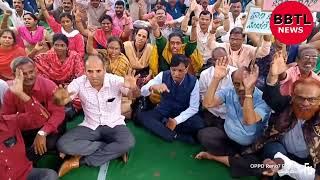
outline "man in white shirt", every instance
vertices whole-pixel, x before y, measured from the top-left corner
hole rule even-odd
[[[106,6],[106,4],[102,2],[99,1],[101,0],[89,0],[91,1],[83,0],[76,0],[76,3],[81,6],[82,6],[82,8],[86,9],[87,13],[88,21],[88,26],[99,27],[100,27],[99,19],[102,15],[106,13],[108,6]]]
[[[227,54],[226,50],[222,47],[216,47],[212,52],[212,58],[209,60],[212,65],[212,66],[205,70],[201,72],[199,81],[201,102],[203,100],[210,85],[214,75],[215,65],[215,61],[220,58],[226,56],[227,56]],[[223,127],[223,125],[226,113],[226,110],[223,104],[221,106],[213,108],[209,108],[203,112],[203,118],[206,125],[207,126],[214,126]],[[228,75],[223,78],[220,82],[218,86],[217,91],[228,88],[233,86],[231,75],[237,68],[234,67],[229,65],[228,67],[229,71],[228,70]]]
[[[14,9],[10,8],[9,4],[8,3],[3,1],[4,0],[0,0],[0,9],[4,11],[8,10],[12,12],[11,21],[14,27],[24,26],[24,22],[23,17],[25,13],[31,13],[25,10],[24,9],[24,4],[22,0],[13,0],[13,5]]]
[[[106,69],[105,62],[97,56],[89,56],[85,64],[85,75],[74,80],[68,85],[67,90],[61,87],[55,93],[55,100],[57,104],[64,105],[77,96],[80,98],[85,117],[83,122],[77,127],[68,132],[60,138],[57,144],[59,151],[65,154],[72,155],[73,157],[65,161],[62,165],[59,171],[59,176],[62,176],[71,170],[80,166],[80,165],[99,166],[126,153],[130,148],[134,146],[134,138],[130,131],[125,125],[124,117],[121,113],[121,101],[122,95],[132,98],[140,97],[140,90],[136,84],[137,77],[133,77],[135,72],[129,72],[124,78],[112,74],[106,73]]]
[[[199,20],[197,26],[197,47],[199,50],[203,58],[203,63],[205,67],[208,59],[211,58],[211,53],[215,46],[215,35],[216,31],[212,31],[212,29],[215,30],[221,25],[221,20],[216,18],[212,20],[212,13],[210,13],[210,11],[205,10],[201,12],[199,16]],[[183,21],[181,25],[181,30],[185,33],[183,34],[191,36],[191,26],[187,26],[190,19],[191,12],[194,11],[195,13],[195,6],[194,2],[193,2],[187,12]],[[225,6],[225,7],[222,11],[223,15],[224,13],[227,18],[223,21],[223,26],[226,31],[230,30],[229,29],[229,22],[230,24],[228,17],[227,17],[229,10],[229,6]]]
[[[230,11],[228,15],[229,20],[230,24],[230,27],[228,31],[225,31],[223,27],[220,27],[216,30],[220,33],[218,34],[222,34],[221,38],[222,42],[229,42],[229,38],[231,30],[236,27],[243,27],[242,22],[242,18],[244,18],[246,14],[245,13],[241,13],[242,8],[241,1],[239,0],[231,0],[231,4]]]
[[[200,97],[199,96],[199,83],[195,76],[188,73],[189,59],[184,55],[173,55],[170,66],[170,70],[161,72],[153,79],[141,88],[141,94],[144,96],[149,96],[153,92],[157,92],[161,94],[161,99],[159,105],[152,110],[138,113],[136,121],[140,124],[156,135],[169,142],[176,140],[183,141],[189,143],[195,143],[195,136],[200,129],[204,128],[204,124],[202,119],[198,114]]]

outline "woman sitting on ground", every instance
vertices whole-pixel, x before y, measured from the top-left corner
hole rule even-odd
[[[99,49],[103,49],[107,48],[108,43],[107,41],[109,37],[114,36],[118,37],[123,40],[128,39],[131,34],[128,19],[126,19],[125,27],[123,31],[120,29],[113,26],[113,22],[111,16],[104,14],[99,19],[100,24],[101,22],[101,28],[96,29],[94,35],[93,34],[94,40],[94,48]],[[81,13],[80,15],[79,10],[77,10],[75,15],[76,23],[77,28],[84,37],[88,37],[89,32],[90,30],[84,28],[81,18]]]
[[[152,72],[149,67],[149,62],[151,57],[152,51],[152,45],[148,43],[147,42],[149,38],[149,32],[147,28],[137,28],[135,36],[134,41],[127,41],[123,43],[124,47],[125,53],[131,65],[132,69],[136,70],[136,74],[140,74],[140,76],[137,82],[137,86],[141,87],[149,81],[152,77]]]
[[[68,37],[69,45],[68,44],[68,49],[76,51],[81,57],[84,57],[85,52],[84,45],[84,41],[83,37],[78,30],[74,30],[73,27],[73,19],[70,13],[62,13],[59,18],[61,23],[59,23],[55,20],[53,16],[50,16],[45,6],[44,1],[45,0],[40,0],[40,4],[42,11],[42,13],[50,27],[53,31],[55,33],[61,33]]]
[[[0,79],[7,81],[8,80],[13,80],[14,78],[10,65],[13,59],[20,56],[25,56],[26,54],[24,49],[20,47],[16,44],[16,39],[15,35],[13,31],[8,29],[5,29],[0,31]]]

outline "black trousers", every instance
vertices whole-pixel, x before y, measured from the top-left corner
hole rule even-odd
[[[29,160],[33,162],[34,166],[35,165],[37,161],[41,159],[42,156],[38,154],[35,154],[34,147],[34,140],[37,135],[37,134],[40,129],[33,129],[31,130],[30,130],[22,132],[23,139],[24,139],[26,149],[26,153]],[[66,125],[65,120],[58,128],[58,132],[47,135],[46,140],[47,153],[52,154],[58,154],[58,152],[56,148],[56,143],[61,136],[65,133],[66,129]]]
[[[262,172],[262,169],[254,169],[249,166],[252,164],[258,164],[262,162],[260,158],[257,154],[242,156],[240,156],[241,152],[247,147],[239,144],[229,138],[226,133],[223,127],[222,128],[218,127],[206,127],[208,128],[201,129],[198,134],[198,138],[203,147],[210,153],[217,156],[228,156],[231,172],[232,177],[255,176],[261,176]]]

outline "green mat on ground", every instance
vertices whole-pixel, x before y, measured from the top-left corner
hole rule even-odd
[[[136,139],[136,145],[129,153],[129,160],[127,164],[119,160],[114,160],[109,164],[106,180],[181,180],[201,180],[224,179],[231,179],[230,172],[227,167],[215,162],[206,160],[195,160],[194,157],[201,149],[201,147],[197,145],[190,145],[179,142],[168,143],[151,134],[141,127],[135,126],[131,121],[126,124],[130,128]],[[81,179],[82,180],[96,180],[98,176],[99,168],[82,167],[73,171],[60,179],[65,180]],[[42,159],[40,163],[39,163],[41,167],[52,167],[53,164],[57,163],[53,156],[48,156]],[[68,129],[72,128],[82,121],[82,116],[78,116],[76,120],[68,124]],[[244,177],[243,179],[257,179],[254,177]]]

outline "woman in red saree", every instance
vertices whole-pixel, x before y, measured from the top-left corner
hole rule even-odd
[[[6,29],[0,31],[0,79],[5,80],[10,80],[14,79],[14,76],[10,67],[10,65],[13,59],[20,56],[26,56],[25,50],[17,45],[16,44],[16,39],[15,35],[13,31],[8,29]]]
[[[77,29],[76,31],[73,27],[73,19],[70,13],[64,13],[60,14],[60,20],[61,24],[57,22],[56,21],[53,16],[50,16],[45,6],[44,1],[45,0],[41,0],[39,1],[42,11],[42,13],[46,20],[48,24],[54,33],[61,33],[68,37],[69,43],[68,48],[75,51],[80,54],[81,57],[84,57],[85,52],[84,45],[84,41],[83,37]]]
[[[68,49],[68,39],[65,35],[61,34],[55,34],[53,37],[53,47],[48,52],[39,54],[33,58],[36,64],[39,73],[51,80],[55,82],[57,85],[62,84],[68,84],[74,79],[84,74],[84,62],[80,55],[76,52]],[[35,47],[38,51],[42,48],[39,44]]]
[[[111,16],[104,14],[99,19],[100,24],[101,22],[101,27],[95,30],[94,37],[94,48],[97,49],[106,49],[107,47],[107,41],[109,37],[114,36],[118,37],[122,40],[124,40],[128,39],[131,33],[129,25],[129,21],[127,18],[126,21],[125,27],[123,31],[122,30],[118,28],[113,26],[113,24]],[[76,23],[77,28],[83,36],[88,37],[88,33],[89,29],[85,29],[82,22],[80,13],[77,11],[75,15]]]

